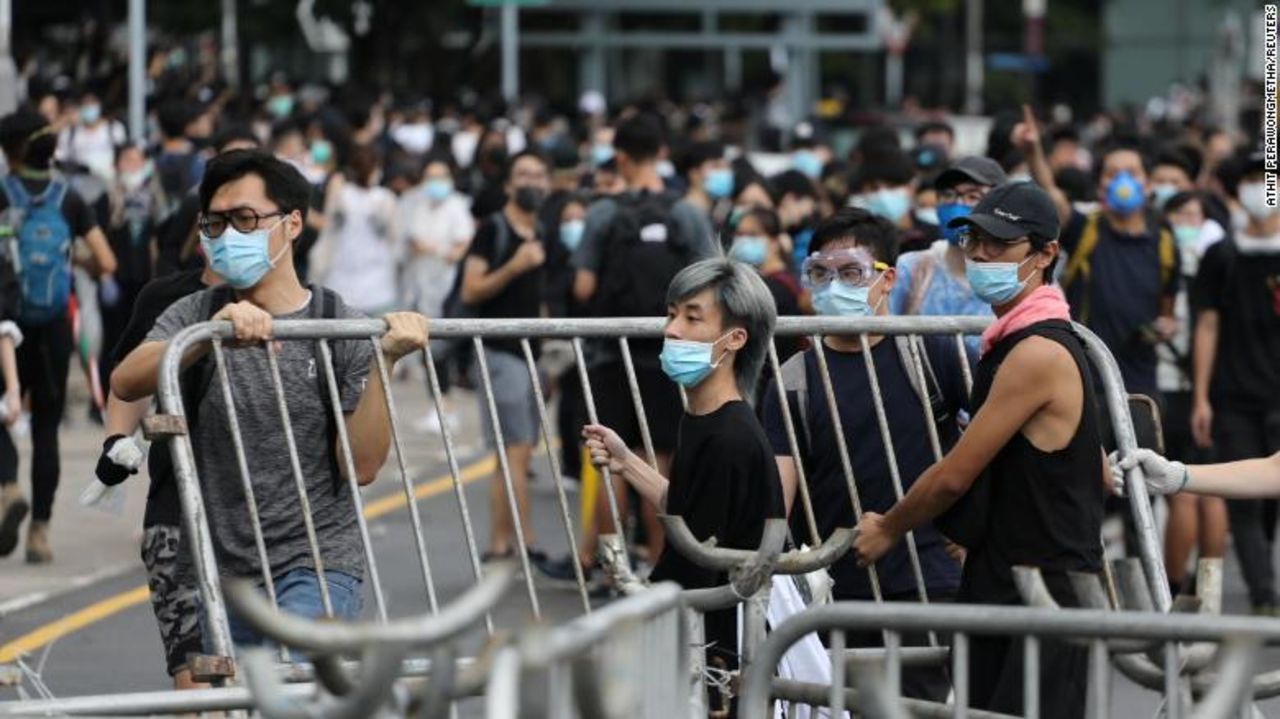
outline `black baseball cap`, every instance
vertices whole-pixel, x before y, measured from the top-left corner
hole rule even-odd
[[[1007,182],[992,189],[973,209],[971,214],[951,220],[947,226],[954,229],[972,225],[1001,240],[1012,241],[1024,236],[1032,235],[1052,241],[1057,239],[1059,232],[1059,221],[1057,208],[1048,194],[1035,183],[1026,181]]]
[[[1007,180],[1007,175],[998,163],[990,158],[979,156],[969,156],[958,159],[938,176],[934,184],[935,189],[942,190],[953,187],[963,182],[970,181],[980,185],[993,187],[1004,184]]]

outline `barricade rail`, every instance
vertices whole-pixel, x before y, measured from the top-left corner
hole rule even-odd
[[[206,615],[206,641],[214,656],[234,657],[221,582],[182,403],[181,358],[194,345],[209,343],[243,488],[266,592],[264,603],[237,589],[246,611],[268,617],[276,598],[248,463],[249,444],[241,434],[224,342],[232,338],[229,322],[190,326],[172,340],[162,362],[159,393],[162,414],[149,420],[150,435],[170,438],[185,531],[191,542],[194,573]],[[678,517],[663,518],[669,542],[699,565],[729,572],[731,582],[723,587],[684,591],[681,596],[687,663],[695,708],[702,685],[701,613],[709,610],[744,604],[743,670],[753,665],[764,640],[768,585],[771,575],[804,573],[828,566],[848,550],[853,526],[819,537],[803,468],[798,464],[797,506],[810,536],[794,538],[815,548],[782,552],[786,526],[776,521],[757,550],[721,548],[697,540]],[[599,418],[583,341],[616,345],[639,424],[646,459],[656,465],[629,340],[662,336],[661,318],[614,319],[442,320],[431,322],[431,339],[469,339],[476,352],[480,395],[501,447],[503,435],[483,341],[494,339],[518,340],[529,375],[543,438],[554,435],[543,384],[530,340],[537,338],[569,341],[589,422]],[[860,494],[840,420],[822,338],[831,335],[859,338],[895,495],[905,493],[885,408],[880,385],[870,346],[873,336],[951,336],[967,383],[972,384],[963,338],[981,332],[990,320],[970,317],[780,317],[774,336],[811,338],[852,508],[851,526],[862,514]],[[348,674],[333,657],[362,644],[366,666],[393,676],[390,686],[399,687],[413,659],[388,648],[415,642],[392,640],[393,634],[415,620],[388,621],[387,602],[369,532],[345,426],[338,421],[339,460],[345,466],[373,598],[379,652],[362,643],[340,626],[316,633],[314,622],[282,623],[290,632],[282,643],[321,651],[313,673],[305,665],[273,670],[286,680],[316,678],[325,689],[342,689]],[[429,617],[451,619],[441,602],[404,449],[389,366],[378,342],[386,327],[382,320],[302,320],[275,323],[272,336],[276,342],[316,341],[332,410],[341,416],[331,343],[343,340],[371,343],[371,367],[384,386],[397,474],[406,498]],[[1147,606],[1163,612],[1172,606],[1150,507],[1138,468],[1128,476],[1129,500],[1136,528]],[[324,568],[276,354],[270,344],[233,351],[264,352],[286,442],[294,484],[314,567],[321,573]],[[1099,376],[1121,452],[1137,447],[1127,400],[1115,361],[1093,334],[1078,326]],[[441,438],[462,526],[468,566],[480,592],[486,585],[453,430],[444,425]],[[583,614],[594,612],[577,552],[577,539],[555,448],[545,441],[562,527],[570,549]],[[645,585],[631,575],[625,544],[618,535],[601,537],[601,563],[627,595],[646,596]],[[519,520],[513,532],[531,617],[543,616]],[[505,500],[514,517],[520,516],[510,466],[500,450],[496,460]],[[432,346],[422,350],[431,402],[440,410],[442,394]],[[796,417],[781,390],[781,414],[793,456],[800,456]],[[296,688],[276,688],[261,656],[246,667],[273,696],[285,697]],[[604,492],[614,528],[624,527],[612,479],[602,467]],[[929,601],[913,537],[905,538],[920,601]],[[942,455],[929,401],[920,401],[935,457]],[[499,649],[487,657],[485,667],[509,668],[521,662]],[[923,382],[925,371],[918,344],[911,342],[910,371]],[[497,632],[488,603],[479,620],[492,638]],[[440,645],[453,673],[452,642],[422,634]],[[782,378],[780,359],[771,342],[768,357],[775,378]],[[326,614],[333,615],[326,583],[319,582]],[[882,600],[874,567],[869,570],[875,600]],[[513,681],[499,670],[492,686],[507,687]],[[236,681],[232,676],[210,676],[215,682]],[[244,690],[229,686],[223,698]],[[934,635],[934,657],[942,648]]]

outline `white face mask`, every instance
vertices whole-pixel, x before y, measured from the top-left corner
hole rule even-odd
[[[1280,212],[1280,207],[1269,207],[1266,202],[1266,189],[1264,183],[1260,182],[1240,183],[1238,190],[1238,199],[1243,209],[1253,218],[1259,220],[1265,220]]]

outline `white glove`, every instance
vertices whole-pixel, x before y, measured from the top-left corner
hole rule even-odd
[[[120,516],[124,513],[126,495],[123,485],[108,486],[100,481],[95,477],[89,483],[79,497],[79,501],[82,506],[93,508],[114,516]]]
[[[145,453],[135,440],[130,435],[122,438],[113,445],[107,455],[112,462],[121,467],[131,470],[137,470],[145,459]]]
[[[1168,460],[1153,451],[1146,449],[1138,449],[1121,459],[1113,452],[1109,458],[1112,466],[1112,473],[1118,492],[1122,493],[1125,474],[1135,468],[1140,468],[1144,475],[1147,492],[1153,495],[1167,495],[1177,493],[1184,488],[1189,478],[1187,467],[1181,462]]]

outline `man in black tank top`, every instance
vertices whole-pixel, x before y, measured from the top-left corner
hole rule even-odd
[[[1110,477],[1102,451],[1091,377],[1082,341],[1071,330],[1068,308],[1059,290],[1048,285],[1059,252],[1057,216],[1050,198],[1032,183],[1010,183],[992,190],[968,217],[953,221],[966,230],[967,275],[976,296],[992,305],[998,321],[985,333],[971,403],[975,413],[968,429],[952,451],[920,477],[905,498],[884,515],[864,514],[854,549],[861,564],[878,560],[907,532],[935,520],[942,531],[968,550],[958,602],[1013,605],[1022,604],[1012,577],[1013,566],[1038,566],[1056,600],[1065,607],[1078,605],[1066,579],[1069,571],[1096,572],[1102,570],[1101,520]],[[973,637],[970,652],[970,697],[974,708],[1022,714],[1023,642],[1012,637]],[[1083,717],[1087,678],[1087,650],[1044,639],[1041,644],[1041,716]]]

